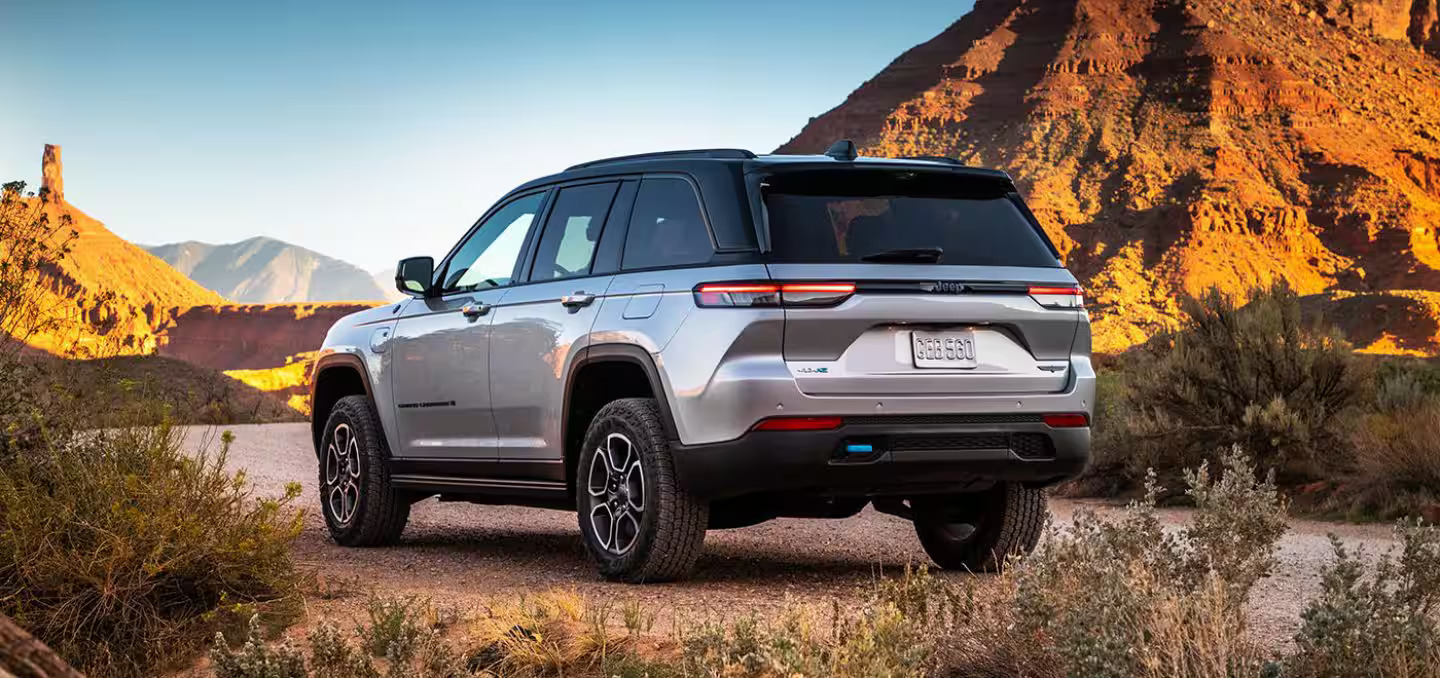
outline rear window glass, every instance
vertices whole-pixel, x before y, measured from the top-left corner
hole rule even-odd
[[[858,262],[866,257],[896,250],[937,248],[943,251],[939,264],[952,265],[1059,267],[1059,263],[1045,240],[998,183],[991,185],[948,173],[848,170],[811,172],[772,176],[764,189],[773,261],[792,263],[825,263]]]

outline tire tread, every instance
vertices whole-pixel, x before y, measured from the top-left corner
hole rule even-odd
[[[364,547],[392,545],[398,541],[408,521],[411,503],[391,483],[388,461],[390,452],[373,406],[365,395],[351,395],[337,401],[326,424],[326,431],[334,430],[338,417],[344,417],[359,432],[362,442],[362,453],[365,457],[363,492],[356,515],[349,526],[338,529],[330,526],[330,533],[337,543],[345,546]],[[324,466],[322,459],[320,471],[321,500],[323,505]]]
[[[633,430],[645,437],[644,446],[653,456],[656,513],[654,533],[645,552],[628,554],[614,561],[598,558],[602,574],[609,579],[634,583],[671,581],[685,577],[691,572],[702,550],[708,522],[708,504],[689,495],[679,484],[675,474],[673,460],[658,405],[653,398],[624,398],[607,403],[595,416],[592,427],[609,418],[618,418],[626,421]],[[583,531],[586,514],[582,506],[579,512]],[[577,484],[577,501],[580,493]]]

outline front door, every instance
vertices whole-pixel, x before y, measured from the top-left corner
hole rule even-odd
[[[480,222],[440,265],[436,275],[438,295],[406,305],[390,343],[393,354],[392,390],[400,449],[392,452],[399,458],[495,459],[496,435],[489,384],[490,333],[496,309],[515,277],[521,253],[547,193],[541,192],[521,196],[499,206]]]
[[[539,240],[527,284],[508,290],[493,319],[490,361],[492,403],[496,424],[499,459],[552,465],[563,463],[564,451],[561,430],[567,372],[573,357],[584,348],[599,306],[597,302],[613,276],[592,274],[596,246],[619,187],[618,181],[570,186],[558,190]]]

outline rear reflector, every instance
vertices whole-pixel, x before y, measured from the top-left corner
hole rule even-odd
[[[789,306],[829,306],[838,304],[854,294],[855,283],[822,282],[818,283],[706,283],[695,287],[694,294],[697,305],[703,307],[766,307]]]
[[[832,430],[840,427],[844,420],[840,417],[777,417],[764,420],[755,426],[753,430],[762,431],[799,431]]]
[[[1076,286],[1030,286],[1029,291],[1030,296],[1039,304],[1047,308],[1082,308],[1084,304],[1082,290]]]
[[[1082,413],[1064,413],[1060,414],[1047,414],[1043,415],[1043,422],[1048,426],[1052,428],[1081,428],[1089,426],[1088,416]]]

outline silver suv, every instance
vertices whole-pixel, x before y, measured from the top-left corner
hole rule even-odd
[[[1077,475],[1087,462],[1094,394],[1089,325],[1080,289],[1006,174],[938,158],[857,158],[853,144],[842,141],[820,156],[761,155],[726,149],[657,153],[589,162],[525,184],[494,205],[438,264],[427,256],[401,260],[395,282],[412,299],[347,316],[330,329],[313,373],[313,440],[319,463],[323,515],[336,542],[354,547],[396,542],[413,502],[428,498],[576,510],[585,545],[606,578],[636,582],[682,578],[695,564],[707,530],[743,527],[779,517],[846,518],[867,506],[912,520],[926,552],[942,567],[990,571],[1034,546],[1047,513],[1043,487]]]

